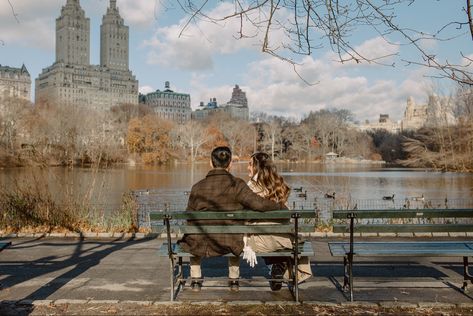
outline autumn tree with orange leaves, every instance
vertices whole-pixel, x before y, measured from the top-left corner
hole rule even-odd
[[[129,153],[138,154],[144,163],[149,164],[167,163],[172,156],[171,141],[171,137],[170,135],[173,125],[170,121],[163,120],[154,115],[150,114],[140,118],[138,117],[131,119],[128,125],[128,131],[126,139],[126,142]]]

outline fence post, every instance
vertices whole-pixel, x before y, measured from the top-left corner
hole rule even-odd
[[[356,214],[352,212],[347,215],[347,216],[350,220],[350,251],[348,255],[349,273],[349,277],[350,297],[350,301],[353,301],[353,270],[352,272],[353,267],[354,247],[354,220],[356,216]]]
[[[299,302],[298,275],[298,270],[299,272],[298,265],[299,262],[298,253],[299,244],[298,231],[299,228],[298,221],[300,214],[296,212],[296,213],[292,214],[291,217],[294,218],[294,227],[295,231],[294,246],[294,263],[295,267],[294,272],[294,281],[295,299],[297,303]]]

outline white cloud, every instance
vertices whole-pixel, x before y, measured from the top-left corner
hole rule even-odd
[[[468,72],[473,73],[473,54],[469,54],[461,57],[461,60],[459,64],[461,65],[461,69],[462,69]]]
[[[155,65],[159,65],[196,71],[195,70],[211,69],[213,66],[213,61],[211,57],[211,51],[205,42],[184,40],[179,39],[177,33],[178,29],[174,28],[164,28],[157,31],[166,39],[162,40],[156,39],[146,42],[145,45],[153,48],[148,54],[147,59],[148,64]]]
[[[198,70],[212,69],[214,66],[214,56],[221,54],[234,54],[244,49],[251,50],[260,51],[262,42],[261,38],[262,34],[250,23],[245,23],[243,32],[246,37],[239,38],[241,25],[239,18],[233,18],[217,23],[204,20],[198,20],[194,23],[186,24],[188,21],[183,19],[176,24],[169,26],[157,28],[152,38],[144,42],[145,46],[151,49],[148,55],[147,63],[193,71]],[[204,14],[208,16],[220,17],[230,15],[235,11],[232,3],[224,2]],[[281,30],[276,30],[271,33],[271,42],[281,43],[283,36]]]
[[[388,67],[380,67],[378,77],[383,79],[373,79],[354,71],[348,75],[344,66],[334,62],[331,54],[327,54],[316,60],[309,56],[304,58],[297,68],[301,76],[309,82],[318,82],[314,85],[307,85],[297,75],[290,64],[275,58],[267,58],[250,64],[247,74],[239,85],[246,92],[250,106],[250,111],[262,111],[270,114],[302,118],[311,111],[330,108],[349,109],[360,122],[368,119],[372,121],[379,119],[379,114],[388,114],[394,120],[401,120],[406,104],[407,97],[412,96],[419,103],[425,102],[426,93],[424,71],[412,71],[399,83],[387,74],[394,68]],[[209,97],[217,97],[220,104],[226,102],[230,99],[233,86],[225,85],[210,88],[205,85],[206,80],[195,80],[192,91],[192,101],[197,99],[207,102]],[[204,94],[208,98],[201,98]]]
[[[221,105],[227,103],[231,98],[232,90],[234,86],[227,85],[223,85],[215,87],[210,88],[196,82],[193,83],[196,84],[191,87],[191,95],[192,105],[193,109],[197,109],[200,102],[206,104],[212,99],[216,98],[218,104]]]
[[[147,94],[148,93],[153,92],[157,89],[154,89],[153,87],[146,85],[144,86],[140,86],[139,88],[139,92],[143,94]]]
[[[387,42],[383,37],[380,36],[367,40],[362,43],[354,48],[354,51],[358,53],[353,55],[356,59],[361,57],[371,62],[361,61],[361,64],[358,64],[355,60],[351,60],[346,64],[359,66],[366,65],[372,65],[376,66],[377,63],[386,64],[391,64],[394,60],[395,56],[399,54],[400,50],[400,46],[397,44]],[[352,58],[347,54],[345,54],[342,56],[344,60],[348,60]]]
[[[125,20],[125,24],[132,26],[147,27],[151,25],[156,19],[160,11],[162,3],[158,0],[118,0],[117,5],[119,8],[120,13]]]
[[[66,0],[43,0],[39,1],[23,0],[9,1],[0,1],[0,38],[4,45],[19,45],[25,47],[37,48],[54,51],[55,33],[55,20],[60,14],[62,6],[66,4]],[[118,0],[117,6],[119,7],[120,13],[125,18],[125,24],[133,26],[144,27],[148,26],[154,21],[156,16],[160,10],[161,2],[157,0],[152,1],[148,0]],[[109,1],[81,1],[81,5],[87,17],[91,18],[91,24],[100,23],[102,15],[105,14]],[[91,32],[98,31],[91,29]]]
[[[55,18],[50,17],[56,12],[58,16],[62,1],[56,0],[28,1],[29,0],[19,0],[15,1],[10,1],[11,7],[8,1],[0,1],[0,38],[4,43],[4,45],[20,45],[26,47],[33,47],[50,50],[54,50],[54,26]]]

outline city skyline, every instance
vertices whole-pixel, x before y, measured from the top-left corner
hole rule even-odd
[[[342,64],[335,62],[333,54],[326,49],[315,50],[312,56],[301,57],[298,72],[309,82],[319,82],[314,85],[308,85],[301,80],[289,64],[260,52],[258,38],[236,41],[237,21],[229,21],[224,27],[209,23],[190,24],[181,37],[177,36],[187,21],[185,15],[169,1],[117,0],[120,13],[130,27],[130,68],[139,80],[141,93],[145,93],[161,89],[165,81],[170,81],[174,91],[191,94],[191,108],[196,109],[201,101],[205,102],[215,97],[220,104],[229,100],[229,92],[237,83],[247,94],[250,110],[299,118],[310,111],[331,108],[344,108],[353,112],[357,120],[377,120],[380,113],[389,114],[392,119],[399,120],[404,112],[407,98],[411,96],[419,103],[426,103],[428,93],[432,91],[432,80],[424,76],[437,74],[429,69],[413,65],[406,66],[399,61],[401,55],[415,59],[409,49],[399,44],[387,45],[376,35],[360,32],[353,40],[353,45],[368,54],[400,55],[388,57],[382,62],[388,64],[395,62],[397,67],[382,66],[373,64]],[[11,2],[13,10],[6,1],[0,4],[0,64],[19,68],[24,62],[33,81],[42,69],[54,62],[54,26],[60,8],[66,0],[47,0],[40,3],[19,0]],[[418,29],[439,30],[450,21],[464,21],[466,17],[459,2],[453,4],[449,1],[437,1],[429,6],[428,17],[422,16],[422,5],[414,5],[404,12],[399,12],[399,20],[407,20]],[[471,36],[465,26],[456,38],[446,42],[425,41],[422,45],[431,52],[457,64],[465,63],[460,54],[472,57]],[[109,1],[91,1],[81,0],[81,4],[91,22],[91,63],[97,64],[99,59],[98,49],[100,40],[97,35],[102,15]],[[209,14],[224,14],[232,11],[227,2],[214,7]],[[445,79],[440,81],[441,90],[452,93],[451,82]],[[444,32],[451,32],[448,27]]]

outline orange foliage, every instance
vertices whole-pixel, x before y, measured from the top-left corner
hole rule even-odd
[[[128,125],[128,131],[126,139],[127,148],[130,153],[136,153],[141,155],[143,162],[148,164],[161,163],[167,163],[172,156],[170,132],[172,128],[172,123],[161,119],[155,115],[150,114],[143,117],[138,117],[131,119]]]
[[[204,150],[210,152],[214,148],[220,146],[228,146],[228,143],[225,138],[222,132],[217,126],[211,125],[206,129],[208,134],[214,136],[210,138],[213,139],[202,146]]]

